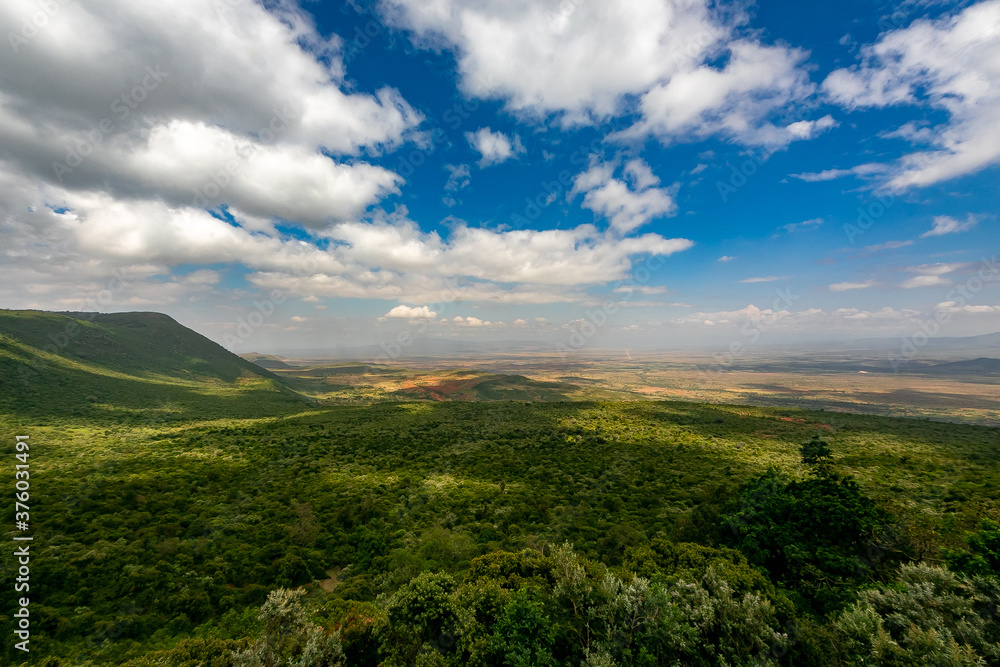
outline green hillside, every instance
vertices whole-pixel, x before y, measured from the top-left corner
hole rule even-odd
[[[200,414],[232,415],[231,410],[246,410],[247,401],[234,401],[235,397],[250,398],[258,411],[302,404],[303,399],[283,385],[271,372],[233,354],[207,338],[158,313],[60,313],[2,310],[0,314],[0,413],[27,415],[79,415],[99,421],[119,421],[140,415],[160,419],[191,409]]]

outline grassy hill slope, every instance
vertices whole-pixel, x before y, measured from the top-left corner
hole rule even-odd
[[[100,422],[126,420],[138,416],[159,421],[181,412],[235,416],[232,409],[271,411],[294,405],[301,407],[302,399],[270,372],[233,354],[207,338],[158,313],[59,313],[0,310],[0,414],[84,416]],[[250,402],[233,400],[248,391],[256,400]]]

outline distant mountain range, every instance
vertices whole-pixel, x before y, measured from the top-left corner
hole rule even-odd
[[[872,351],[889,351],[900,348],[906,340],[913,341],[914,338],[921,343],[919,347],[923,349],[938,350],[973,349],[1000,350],[1000,332],[966,337],[928,337],[920,336],[880,338],[868,338],[839,342],[833,342],[820,344],[825,348],[831,348],[854,349]]]
[[[555,351],[555,347],[550,343],[539,341],[509,340],[491,341],[460,340],[440,338],[416,338],[405,346],[394,343],[326,349],[283,350],[285,356],[297,359],[361,359],[374,361],[390,359],[450,358],[479,357],[501,353],[550,353]]]
[[[1000,374],[1000,359],[996,358],[979,358],[975,359],[935,364],[922,370],[922,372],[943,373],[950,375],[957,374],[975,374],[979,375],[994,374]]]
[[[508,354],[512,355],[538,353],[547,354],[557,353],[557,349],[552,343],[534,340],[506,340],[484,341],[440,338],[417,338],[405,346],[395,344],[355,346],[339,348],[291,349],[279,351],[286,357],[296,359],[360,359],[374,361],[389,359],[417,360],[421,359],[462,358],[474,359]],[[843,341],[820,341],[803,343],[759,344],[753,348],[772,353],[777,351],[795,353],[814,351],[835,352],[852,352],[883,355],[901,351],[905,338],[897,336],[884,338],[866,338]],[[944,353],[944,357],[1000,356],[1000,332],[967,337],[917,338],[921,344],[917,350],[923,357],[930,353]],[[659,350],[636,348],[631,351],[643,354],[676,352],[686,354],[699,350],[711,352],[716,346],[694,347],[675,347]],[[600,356],[609,350],[588,346],[573,353],[585,356]],[[254,353],[258,358],[282,361],[279,357]],[[614,349],[615,356],[621,356],[622,349]],[[249,359],[252,355],[242,355]],[[279,367],[264,365],[269,368]]]

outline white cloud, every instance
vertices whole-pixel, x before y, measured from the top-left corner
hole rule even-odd
[[[275,215],[309,224],[355,216],[396,188],[402,179],[383,168],[359,162],[344,164],[323,155],[318,149],[349,156],[379,152],[402,144],[422,119],[394,90],[385,87],[372,93],[346,92],[338,38],[323,39],[307,15],[286,2],[271,6],[271,12],[256,2],[211,3],[189,0],[166,3],[117,0],[80,0],[60,6],[34,38],[17,46],[0,78],[0,142],[5,148],[3,160],[22,173],[78,190],[102,189],[118,197],[149,197],[177,205],[190,203],[209,188],[208,205],[229,204],[245,213],[269,218]],[[0,6],[0,34],[20,34],[22,19],[39,10],[31,0],[12,0]]]
[[[909,246],[913,244],[913,241],[909,240],[903,241],[890,241],[880,244],[867,246],[861,249],[866,252],[879,252],[885,250],[893,250]]]
[[[639,286],[628,284],[630,285],[622,285],[616,288],[613,292],[620,293],[624,293],[628,294],[637,293],[648,296],[654,295],[665,294],[669,290],[664,286],[641,285]]]
[[[443,297],[500,303],[544,303],[591,300],[582,287],[627,278],[636,256],[672,254],[692,246],[690,241],[653,235],[607,234],[588,224],[569,229],[492,231],[457,222],[447,236],[423,232],[400,207],[393,216],[371,208],[403,183],[399,175],[366,160],[415,138],[421,117],[391,88],[362,93],[346,81],[338,37],[323,38],[306,14],[285,3],[207,3],[185,0],[170,3],[80,0],[64,5],[37,36],[11,53],[0,77],[0,198],[1,296],[5,304],[47,307],[85,301],[118,268],[135,276],[127,300],[173,302],[212,290],[220,276],[210,269],[174,278],[171,266],[243,264],[251,285],[280,288],[303,298],[342,296],[432,304]],[[38,9],[30,0],[12,0],[0,6],[0,34],[19,33],[21,18]],[[656,212],[655,175],[637,160],[625,168],[626,178],[651,200],[644,214]],[[483,160],[494,161],[524,151],[519,139],[490,133]],[[449,186],[459,190],[468,183],[469,165],[451,165]],[[274,227],[275,217],[307,228],[307,241]],[[85,155],[56,174],[51,163],[66,160],[68,148]]]
[[[503,99],[511,111],[541,115],[561,112],[569,122],[617,114],[624,95],[641,93],[660,80],[701,61],[729,31],[716,22],[703,2],[650,2],[646,0],[623,0],[614,4],[588,0],[542,3],[525,0],[385,0],[380,6],[390,22],[412,30],[418,45],[452,48],[456,53],[461,87],[470,96]]]
[[[724,256],[719,257],[717,261],[724,263],[729,262],[737,258],[734,258],[736,257],[726,255],[722,255]]]
[[[887,306],[877,311],[867,311],[854,308],[843,308],[832,311],[831,315],[835,318],[854,321],[861,320],[875,320],[908,321],[920,315],[919,311],[908,309],[897,310]]]
[[[650,188],[659,184],[660,180],[652,171],[648,164],[640,159],[632,159],[625,164],[623,171],[633,188],[637,190],[642,190]]]
[[[584,193],[583,206],[608,219],[612,230],[619,234],[626,234],[646,224],[652,219],[673,214],[677,206],[667,189],[654,187],[660,182],[644,161],[636,159],[627,163],[623,171],[626,181],[614,177],[615,166],[592,160],[590,167],[575,178],[571,194]]]
[[[920,238],[923,238],[967,231],[975,227],[978,221],[975,216],[969,215],[964,222],[948,216],[936,216],[933,221],[933,228],[922,234]]]
[[[513,113],[539,119],[554,115],[565,125],[595,122],[624,113],[627,97],[639,97],[642,118],[627,136],[655,135],[666,141],[719,133],[752,145],[782,146],[795,139],[807,138],[833,125],[832,117],[774,125],[768,117],[789,109],[812,94],[814,87],[801,64],[807,54],[800,50],[763,45],[753,39],[735,34],[748,16],[737,8],[725,15],[705,0],[578,0],[542,3],[528,0],[383,0],[379,6],[389,22],[409,30],[417,45],[456,52],[460,87],[468,96],[502,100]],[[722,59],[727,63],[720,69],[708,63]]]
[[[919,321],[920,311],[909,309],[896,309],[887,306],[875,311],[862,310],[857,308],[841,308],[828,312],[818,308],[811,308],[798,311],[764,309],[751,304],[736,311],[701,312],[674,319],[673,323],[696,327],[742,326],[741,331],[745,331],[747,322],[758,328],[758,335],[773,328],[788,331],[828,331],[838,328],[854,332],[857,326],[867,326],[875,328],[910,326]]]
[[[924,186],[976,172],[1000,160],[1000,39],[1000,0],[987,0],[965,8],[954,16],[935,21],[917,20],[908,27],[884,33],[875,44],[862,48],[862,64],[856,68],[836,70],[825,79],[823,87],[830,100],[850,109],[899,105],[917,105],[940,109],[948,115],[948,122],[922,128],[910,124],[902,128],[896,135],[924,145],[930,143],[932,148],[910,153],[891,166],[886,185],[895,190]]]
[[[874,280],[868,280],[861,282],[842,282],[828,285],[831,292],[840,292],[853,290],[866,289],[880,284]]]
[[[955,314],[961,313],[972,314],[1000,314],[1000,304],[991,306],[989,305],[981,305],[965,304],[959,307],[955,301],[947,301],[939,303],[935,307],[936,311]]]
[[[916,266],[906,268],[905,271],[920,274],[902,282],[901,287],[908,289],[944,285],[950,285],[951,281],[943,276],[953,272],[969,268],[974,265],[967,263],[936,263]]]
[[[972,266],[968,263],[957,262],[959,263],[942,263],[928,264],[905,268],[906,271],[919,273],[927,275],[941,275],[954,272],[958,270]]]
[[[642,96],[639,107],[642,117],[632,128],[622,133],[622,137],[639,137],[650,133],[666,143],[688,137],[702,138],[717,134],[729,137],[747,145],[780,148],[795,140],[809,139],[837,124],[829,114],[817,120],[802,120],[779,126],[768,120],[776,112],[811,97],[815,88],[800,65],[807,55],[804,51],[766,46],[741,39],[729,44],[729,60],[721,70],[709,65],[678,73],[667,82],[656,85]]]
[[[804,229],[818,226],[823,224],[823,218],[815,218],[796,223],[792,223],[785,225],[779,228],[787,232],[792,233]]]
[[[468,164],[460,164],[458,165],[446,164],[445,169],[450,173],[444,189],[450,191],[455,191],[463,189],[469,185],[471,180],[471,172]]]
[[[713,326],[718,325],[729,325],[747,322],[758,322],[762,320],[774,322],[791,314],[786,310],[761,309],[752,304],[748,304],[745,308],[733,311],[700,312],[678,318],[673,321],[679,324],[689,324]]]
[[[221,276],[217,271],[206,269],[200,269],[185,275],[179,279],[180,283],[188,285],[205,285],[216,284],[220,282]]]
[[[848,169],[830,169],[815,173],[809,173],[791,174],[792,177],[808,182],[818,182],[837,179],[852,174],[854,170]]]
[[[482,155],[477,163],[480,168],[500,164],[526,151],[519,137],[515,135],[513,141],[501,132],[494,132],[487,126],[474,132],[466,132],[465,136],[470,145]]]
[[[20,285],[28,283],[70,295],[90,290],[85,281],[59,277],[68,270],[99,278],[119,267],[150,266],[155,273],[168,274],[170,265],[239,263],[251,269],[248,279],[259,287],[280,288],[295,296],[377,298],[428,304],[447,299],[509,303],[548,303],[591,299],[579,288],[627,278],[637,255],[670,255],[691,246],[691,241],[650,234],[622,237],[608,235],[587,224],[572,229],[495,231],[455,224],[447,237],[423,232],[402,214],[378,217],[374,222],[339,223],[322,233],[332,241],[327,248],[270,230],[256,232],[236,210],[234,224],[192,207],[176,207],[154,200],[119,200],[103,192],[80,192],[52,187],[40,188],[27,178],[0,170],[0,242],[7,267],[0,295],[7,303],[36,308],[40,295],[28,298]]]
[[[392,88],[363,92],[345,84],[339,37],[322,38],[307,15],[288,3],[208,3],[192,0],[165,3],[112,0],[79,0],[62,4],[31,40],[14,42],[0,77],[0,245],[4,248],[0,294],[7,304],[29,307],[102,308],[93,298],[118,270],[128,277],[128,286],[115,296],[114,307],[176,303],[203,297],[219,280],[218,272],[204,269],[175,278],[170,267],[188,264],[241,263],[252,270],[298,276],[306,272],[362,272],[308,242],[290,238],[274,229],[275,216],[306,227],[322,228],[337,220],[355,219],[403,183],[397,175],[364,159],[404,144],[416,131],[422,119]],[[13,0],[0,5],[0,34],[20,36],[23,19],[40,10],[36,2]],[[228,204],[228,222],[205,212]],[[30,285],[6,280],[18,272]]]
[[[412,307],[404,305],[400,305],[393,308],[382,317],[388,318],[392,318],[412,320],[426,320],[435,318],[438,314],[427,306]]]
[[[874,163],[865,163],[849,169],[830,169],[815,173],[805,173],[791,174],[792,177],[806,182],[820,182],[832,180],[852,175],[863,177],[884,174],[889,168],[885,165]]]
[[[762,277],[753,277],[744,279],[739,282],[743,283],[751,284],[758,283],[773,282],[787,279],[787,276],[766,276]]]
[[[251,215],[267,217],[277,216],[311,226],[323,226],[331,220],[351,219],[364,213],[365,209],[391,192],[397,192],[403,178],[383,168],[363,163],[349,165],[338,163],[316,152],[315,147],[293,144],[263,144],[245,139],[221,128],[181,121],[171,121],[153,128],[145,144],[138,146],[110,143],[89,158],[91,164],[119,183],[170,198],[173,202],[212,207],[224,202]]]
[[[905,289],[910,289],[922,287],[928,287],[942,285],[950,285],[951,281],[939,275],[920,275],[907,279],[900,284]]]
[[[489,321],[484,321],[479,318],[471,316],[464,317],[460,316],[457,316],[452,319],[453,323],[460,326],[477,327],[490,326],[493,324]]]
[[[631,267],[630,257],[639,254],[668,255],[690,248],[693,242],[685,239],[666,239],[656,234],[616,238],[600,234],[592,225],[582,225],[573,229],[496,231],[456,224],[446,242],[435,233],[423,233],[410,221],[403,219],[377,223],[343,223],[333,227],[329,236],[344,243],[337,251],[346,261],[391,271],[424,273],[428,275],[459,276],[498,282],[568,285],[598,284],[623,278]]]

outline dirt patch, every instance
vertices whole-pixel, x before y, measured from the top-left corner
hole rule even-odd
[[[319,584],[324,591],[328,593],[332,592],[340,583],[338,577],[340,570],[339,568],[334,568],[326,571],[328,578],[320,581]]]

